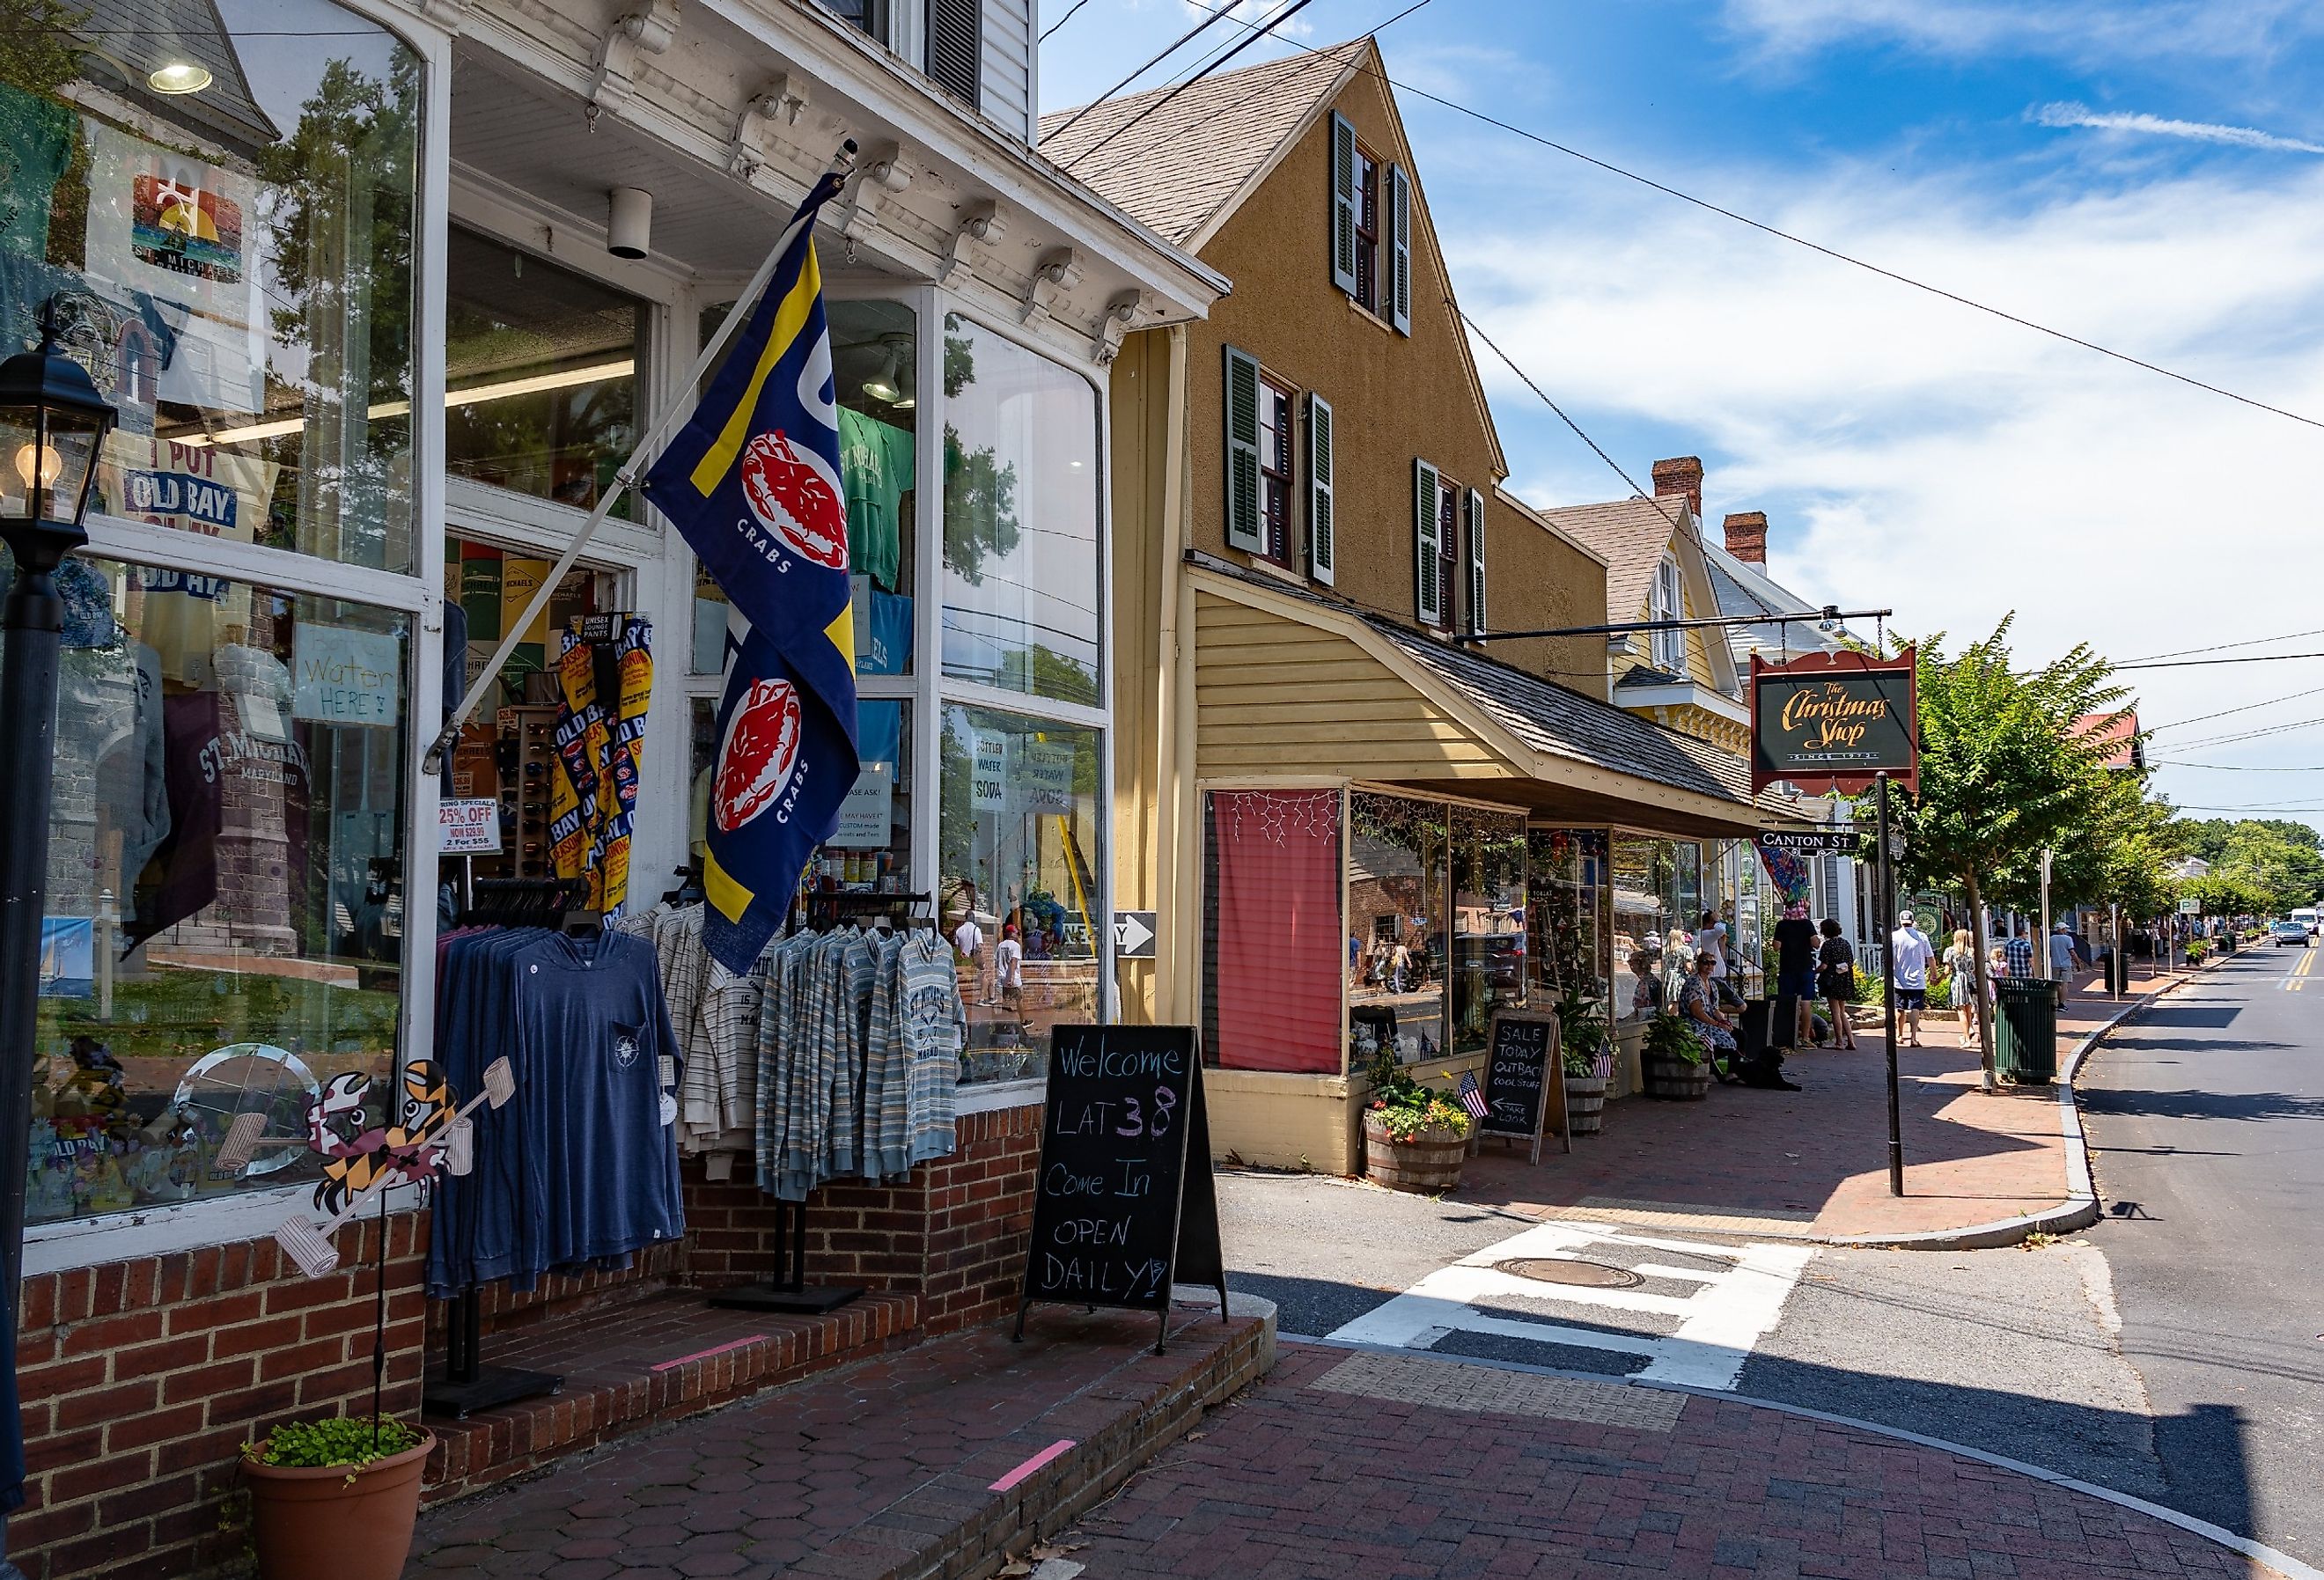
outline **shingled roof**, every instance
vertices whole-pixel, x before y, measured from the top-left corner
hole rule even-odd
[[[1259,175],[1319,105],[1332,97],[1369,53],[1371,41],[1362,38],[1201,79],[1162,103],[1175,90],[1167,86],[1090,107],[1062,110],[1041,117],[1038,152],[1173,244],[1186,245]]]
[[[1670,495],[1653,499],[1637,496],[1620,501],[1537,510],[1536,513],[1560,531],[1584,543],[1607,562],[1607,605],[1609,622],[1636,620],[1646,607],[1656,572],[1676,525],[1675,515],[1686,506],[1684,499]]]

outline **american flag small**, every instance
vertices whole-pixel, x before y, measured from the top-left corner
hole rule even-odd
[[[1480,1091],[1473,1071],[1463,1071],[1459,1085],[1458,1095],[1462,1106],[1473,1118],[1480,1120],[1488,1115],[1489,1109]]]
[[[1613,1056],[1610,1049],[1601,1049],[1592,1064],[1592,1077],[1600,1080],[1610,1079],[1613,1062]]]

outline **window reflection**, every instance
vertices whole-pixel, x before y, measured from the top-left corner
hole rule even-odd
[[[946,315],[943,362],[946,416],[944,440],[944,674],[1033,696],[1099,706],[1100,629],[1096,393],[1083,377],[956,315]]]
[[[448,468],[453,474],[586,511],[594,507],[632,445],[636,414],[636,369],[644,344],[644,306],[639,300],[492,239],[455,227],[449,234],[447,262],[446,441]]]
[[[1526,999],[1526,949],[1527,854],[1523,815],[1456,807],[1452,812],[1452,910],[1454,930],[1452,988],[1453,1052],[1480,1051],[1486,1047],[1492,1016],[1496,1010],[1523,1006]]]
[[[1577,990],[1585,1001],[1603,1004],[1610,993],[1614,965],[1610,954],[1608,836],[1601,830],[1536,829],[1529,835],[1529,896],[1533,934],[1532,962],[1536,987],[1552,999]]]
[[[1351,1067],[1360,1067],[1385,1047],[1406,1061],[1438,1057],[1446,1051],[1448,808],[1444,804],[1361,791],[1351,794],[1348,870],[1348,925],[1359,946],[1354,984],[1350,990]]]

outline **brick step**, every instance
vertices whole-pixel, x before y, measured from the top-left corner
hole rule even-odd
[[[530,1471],[558,1457],[918,1339],[921,1326],[918,1297],[908,1294],[870,1294],[827,1315],[793,1315],[714,1309],[699,1291],[666,1289],[623,1306],[486,1338],[484,1363],[557,1372],[566,1379],[561,1392],[474,1413],[464,1419],[429,1417],[425,1423],[439,1438],[426,1477],[429,1501],[452,1497]]]

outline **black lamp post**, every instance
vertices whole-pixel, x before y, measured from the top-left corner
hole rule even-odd
[[[101,446],[116,416],[80,365],[57,350],[51,323],[39,350],[21,353],[0,364],[0,537],[14,556],[14,577],[0,612],[0,1510],[20,1500],[23,1457],[13,1356],[23,1239],[42,919],[44,911],[62,612],[53,573],[64,558],[88,541],[82,524]],[[0,1576],[17,1572],[0,1556]]]

